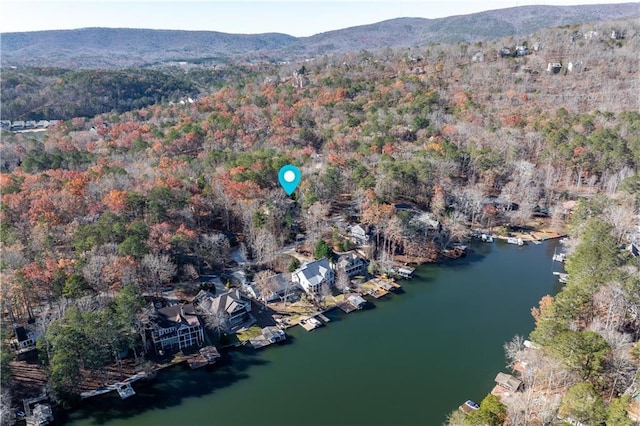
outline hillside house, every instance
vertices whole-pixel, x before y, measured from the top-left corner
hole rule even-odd
[[[501,58],[509,57],[513,56],[512,55],[511,49],[508,47],[503,47],[500,51],[499,53]]]
[[[503,373],[498,373],[495,379],[496,384],[512,392],[516,392],[520,390],[523,386],[523,382],[519,379],[509,374]]]
[[[515,56],[521,57],[519,56],[525,56],[529,54],[530,53],[528,47],[526,46],[516,46],[515,51]]]
[[[350,236],[352,240],[356,245],[360,246],[368,244],[370,240],[371,236],[368,226],[360,224],[356,224],[350,228]]]
[[[359,275],[364,275],[366,272],[366,265],[365,261],[358,256],[353,252],[349,252],[343,254],[339,256],[338,260],[335,262],[334,269],[343,269],[349,277],[353,277]]]
[[[9,120],[0,120],[0,129],[9,130],[11,127],[11,121]]]
[[[292,273],[292,281],[300,286],[305,291],[310,294],[315,295],[319,294],[322,285],[326,283],[330,286],[333,286],[335,275],[327,259],[321,259],[321,260],[306,262],[299,268]]]
[[[472,62],[483,62],[485,58],[483,52],[476,52],[472,57]]]
[[[610,37],[611,39],[618,40],[624,39],[624,35],[622,31],[618,30],[612,30]]]
[[[562,68],[562,64],[558,62],[549,62],[546,71],[551,73],[556,74],[560,72]]]
[[[203,314],[226,318],[224,330],[228,333],[234,332],[243,327],[250,322],[254,320],[250,313],[251,311],[251,301],[242,297],[238,289],[232,289],[216,296],[206,291],[200,291],[196,296],[194,301]]]
[[[14,131],[24,130],[25,126],[25,122],[23,121],[14,121],[11,126],[11,130]]]
[[[14,338],[11,343],[13,348],[19,353],[26,352],[32,350],[36,348],[36,344],[37,336],[35,332],[30,330],[23,326],[14,327]]]
[[[247,293],[252,297],[265,303],[280,300],[285,300],[292,301],[298,299],[300,292],[299,287],[291,281],[291,273],[284,273],[280,274],[276,274],[268,278],[264,289],[260,289],[254,284],[248,286]]]
[[[588,30],[590,31],[586,31],[583,35],[584,39],[589,40],[587,39],[592,39],[598,36],[598,32],[593,30]]]
[[[151,326],[151,335],[155,351],[160,355],[166,352],[172,352],[179,351],[192,346],[200,346],[204,341],[204,333],[199,319],[196,314],[194,304],[186,304],[184,305],[172,305],[157,310],[157,315],[156,320]]]

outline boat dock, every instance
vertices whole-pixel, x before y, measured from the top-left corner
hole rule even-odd
[[[286,341],[286,335],[283,330],[279,328],[274,326],[262,328],[262,334],[255,338],[249,340],[249,342],[255,349],[259,349],[270,345],[279,342]]]
[[[111,385],[101,387],[95,390],[87,392],[83,392],[80,396],[81,399],[85,399],[91,397],[107,393],[116,390],[119,392],[119,387],[125,384],[130,384],[142,378],[148,377],[145,372],[139,372],[121,382],[116,383]]]
[[[557,272],[553,272],[553,274],[559,277],[559,279],[558,277],[560,283],[567,283],[568,279],[568,274],[566,273]]]
[[[322,321],[326,324],[330,322],[331,321],[330,318],[329,318],[322,313],[318,313],[316,316]]]
[[[512,237],[508,237],[507,239],[507,243],[516,245],[521,246],[525,245],[524,244],[524,240],[521,238]]]
[[[552,256],[553,261],[558,261],[556,262],[564,263],[566,260],[566,254],[564,253],[554,253],[553,258]]]
[[[393,280],[388,278],[374,278],[362,284],[361,289],[361,293],[364,295],[370,295],[375,298],[379,298],[385,296],[391,291],[401,288],[401,285],[397,283]]]
[[[118,383],[116,389],[121,399],[125,399],[136,394],[129,382],[126,383]]]
[[[322,326],[322,323],[317,319],[313,316],[309,316],[311,317],[304,318],[299,321],[299,325],[303,327],[306,331],[311,331],[317,328]]]
[[[191,369],[195,369],[203,367],[207,365],[215,364],[215,363],[221,356],[216,347],[214,346],[207,346],[200,349],[197,355],[193,356],[192,358],[188,359],[188,364]]]
[[[337,305],[342,311],[348,314],[358,309],[352,304],[348,301],[343,301]]]

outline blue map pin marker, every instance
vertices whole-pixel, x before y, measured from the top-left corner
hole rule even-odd
[[[301,177],[301,173],[299,169],[293,165],[289,164],[282,167],[279,172],[278,176],[280,184],[288,195],[290,195],[294,192],[300,181]]]

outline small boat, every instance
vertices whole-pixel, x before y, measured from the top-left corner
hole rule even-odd
[[[560,283],[567,283],[568,279],[568,274],[566,273],[557,272],[553,272],[553,274],[559,277],[559,279],[558,277]]]
[[[520,238],[513,237],[509,237],[508,239],[507,237],[507,243],[516,245],[521,246],[525,245],[524,244],[524,241]]]
[[[491,235],[483,233],[480,236],[481,241],[489,243],[493,243],[494,241],[494,237]]]
[[[552,258],[554,262],[555,261],[563,263],[566,261],[566,254],[564,253],[559,253],[555,254],[555,252]]]
[[[479,409],[479,405],[473,401],[472,400],[468,400],[460,406],[459,409],[460,410],[466,414],[469,414]]]

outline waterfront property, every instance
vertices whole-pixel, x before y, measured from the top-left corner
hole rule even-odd
[[[215,346],[206,346],[199,349],[198,354],[188,360],[188,363],[191,369],[195,369],[203,367],[203,366],[215,364],[221,356],[220,354]]]
[[[247,293],[254,298],[263,302],[264,303],[273,302],[278,300],[287,301],[296,301],[300,296],[300,288],[292,282],[291,274],[287,273],[282,273],[280,274],[276,274],[267,278],[267,282],[263,289],[258,288],[255,284],[248,286]]]
[[[359,275],[364,275],[366,271],[366,265],[365,261],[358,256],[353,252],[348,252],[340,255],[335,265],[336,270],[340,269],[344,269],[345,273],[350,277],[353,277]]]
[[[507,243],[516,245],[521,246],[525,245],[524,244],[524,242],[522,238],[510,237],[508,238],[507,239]]]
[[[403,266],[403,267],[398,268],[397,273],[400,277],[406,279],[411,279],[413,276],[414,271],[415,273],[415,268],[407,266]]]
[[[501,372],[496,375],[495,380],[496,385],[501,387],[508,391],[515,392],[519,391],[523,387],[523,382],[519,379],[509,374],[503,373]]]
[[[321,260],[306,262],[292,273],[292,281],[298,284],[308,293],[315,296],[320,293],[321,286],[325,283],[332,287],[335,274],[327,259],[321,259]]]
[[[330,313],[331,325],[318,333],[308,333],[300,327],[287,329],[295,343],[264,351],[244,350],[229,352],[229,361],[214,370],[201,373],[184,368],[169,368],[157,376],[156,383],[144,392],[140,390],[134,398],[142,407],[134,413],[110,402],[121,399],[114,394],[87,400],[78,410],[70,413],[69,424],[73,426],[90,426],[100,421],[104,426],[151,424],[209,424],[214,406],[216,422],[220,424],[298,426],[301,422],[316,425],[341,425],[442,424],[447,414],[468,399],[479,402],[491,388],[486,386],[504,366],[503,343],[515,334],[526,334],[534,325],[529,310],[546,294],[554,295],[558,288],[556,278],[547,272],[557,240],[523,251],[512,245],[475,243],[469,257],[461,260],[460,268],[438,265],[420,266],[413,282],[402,283],[406,294],[377,304],[375,308],[351,316],[335,310]],[[380,388],[395,389],[385,394],[385,400],[395,410],[353,410],[353,399],[344,395],[358,395],[363,400],[373,401],[380,397]],[[316,410],[319,399],[331,405],[331,410]],[[272,408],[287,400],[287,413]],[[455,386],[445,386],[453,376],[458,377]],[[293,368],[301,362],[314,368]],[[335,379],[340,380],[340,392],[335,392]],[[515,286],[511,276],[519,276],[519,285]],[[354,359],[358,360],[358,368],[349,368]],[[253,409],[246,410],[248,397]],[[433,348],[446,346],[446,350],[438,351]],[[198,387],[184,385],[198,382]],[[465,336],[457,340],[452,335]],[[403,362],[388,362],[391,358]]]
[[[37,403],[33,408],[31,415],[27,416],[26,421],[27,426],[39,426],[46,425],[53,422],[54,418],[50,404],[45,404]]]
[[[306,318],[301,319],[299,323],[301,327],[302,327],[307,331],[311,331],[317,328],[322,326],[322,322],[315,318],[316,317],[311,316]]]
[[[250,314],[251,308],[251,301],[241,296],[239,290],[233,289],[216,296],[209,292],[202,290],[196,295],[194,301],[203,314],[223,319],[224,327],[225,331],[229,333],[234,332],[245,326],[253,320]]]
[[[125,399],[135,395],[135,392],[129,382],[125,382],[123,383],[118,383],[116,387],[116,389],[121,399]]]
[[[255,338],[249,340],[252,346],[256,349],[260,348],[279,342],[286,340],[286,336],[284,331],[277,327],[273,326],[269,326],[262,329],[262,334]]]
[[[464,403],[460,405],[459,410],[466,414],[469,414],[479,409],[479,405],[473,401],[472,400],[468,400],[464,402]]]
[[[347,301],[356,309],[362,309],[367,303],[365,299],[360,296],[356,294],[355,294],[348,296]]]
[[[179,351],[192,346],[200,346],[204,341],[204,333],[199,319],[196,314],[194,304],[186,304],[184,305],[172,305],[157,310],[157,317],[155,322],[150,325],[151,329],[151,335],[155,351],[161,355],[167,352]]]

